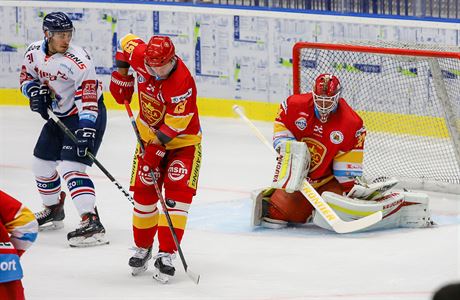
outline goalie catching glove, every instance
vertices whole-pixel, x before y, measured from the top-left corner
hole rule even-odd
[[[134,77],[132,74],[125,76],[121,75],[118,71],[113,71],[109,88],[111,93],[116,101],[116,102],[120,104],[124,104],[124,101],[128,101],[129,104],[131,101],[134,90]]]
[[[270,187],[277,189],[283,189],[290,193],[300,190],[303,181],[306,177],[308,173],[310,164],[310,154],[306,144],[305,143],[292,140],[280,143],[276,148],[277,152],[279,153],[275,170],[273,181]]]

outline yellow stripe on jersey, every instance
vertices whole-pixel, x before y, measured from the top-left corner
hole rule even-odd
[[[201,144],[197,144],[195,147],[195,153],[192,165],[191,174],[188,186],[196,190],[198,181],[200,166],[201,168],[201,161],[202,155],[201,148]]]
[[[361,163],[363,162],[363,151],[361,150],[352,150],[348,152],[340,152],[334,157],[334,161],[337,162],[359,163]]]
[[[158,210],[153,214],[154,215],[150,214],[146,217],[140,217],[140,215],[138,214],[133,214],[133,217],[132,222],[133,226],[139,229],[147,229],[152,228],[158,224],[159,217]]]
[[[135,152],[133,158],[131,173],[130,184],[131,187],[134,187],[135,185],[137,171],[139,166],[138,159],[137,157],[140,152],[140,146],[141,145],[137,144]]]
[[[200,143],[202,138],[201,131],[196,134],[180,134],[175,137],[169,142],[165,146],[167,150],[181,148],[187,146],[196,145]],[[144,142],[149,143],[156,139],[155,133],[151,130],[149,126],[147,125],[138,117],[136,121],[141,138]]]
[[[178,132],[180,132],[186,129],[194,115],[193,113],[188,114],[183,116],[179,115],[172,115],[167,113],[166,115],[165,113],[164,123],[172,130]]]
[[[187,215],[178,215],[173,213],[175,212],[169,212],[173,226],[176,229],[180,229],[184,230],[186,226],[187,219]],[[166,217],[163,213],[161,213],[159,219],[158,225],[160,226],[167,227],[168,225]]]
[[[15,219],[5,224],[5,228],[9,231],[11,231],[15,229],[16,228],[24,226],[36,220],[34,214],[27,208],[23,206],[17,213],[15,217]]]
[[[274,122],[274,132],[275,134],[278,133],[286,131],[290,132],[284,124],[279,122]]]

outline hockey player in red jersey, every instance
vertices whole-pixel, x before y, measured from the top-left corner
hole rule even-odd
[[[428,207],[429,200],[427,194],[408,192],[393,192],[389,190],[399,182],[392,178],[368,184],[363,178],[363,156],[366,131],[361,118],[347,103],[345,99],[340,97],[342,88],[338,78],[331,74],[321,74],[316,78],[311,93],[288,96],[286,101],[282,102],[274,124],[274,146],[279,154],[271,188],[263,190],[253,198],[254,202],[252,224],[272,228],[282,228],[291,223],[303,224],[309,221],[316,225],[332,231],[331,225],[319,214],[315,213],[313,206],[299,191],[304,180],[308,180],[323,198],[344,221],[352,221],[378,211],[383,211],[383,220],[362,230],[368,230],[401,227],[417,228],[433,226]]]
[[[96,195],[94,184],[86,171],[87,167],[92,165],[92,161],[87,155],[88,150],[95,156],[101,144],[106,125],[106,111],[103,99],[101,82],[97,80],[95,68],[90,56],[87,51],[71,42],[74,32],[74,26],[68,15],[62,12],[51,12],[44,17],[43,24],[44,39],[32,43],[25,52],[20,78],[21,91],[29,100],[31,110],[38,113],[46,120],[34,149],[33,170],[38,190],[45,208],[35,214],[41,230],[63,228],[65,192],[61,191],[61,176],[66,181],[71,197],[81,219],[80,226],[66,235],[70,246],[80,247],[107,244],[105,229],[101,223],[95,207]],[[48,117],[49,108],[75,136],[77,143],[68,138],[53,120]],[[57,170],[58,164],[61,172]]]
[[[196,100],[197,93],[194,79],[183,62],[175,53],[175,47],[168,36],[154,36],[146,43],[134,34],[129,34],[119,40],[116,62],[119,71],[113,71],[110,87],[110,91],[118,103],[130,102],[134,89],[134,76],[128,73],[130,67],[136,72],[140,111],[136,121],[146,151],[140,154],[139,144],[133,163],[131,190],[134,191],[133,230],[136,253],[129,259],[129,264],[133,269],[133,275],[146,270],[148,261],[152,256],[152,245],[156,234],[158,235],[159,249],[155,262],[155,278],[165,281],[176,272],[171,260],[177,250],[163,212],[156,207],[159,197],[154,187],[150,170],[155,170],[155,177],[159,187],[164,188],[167,207],[179,242],[181,241],[185,229],[189,207],[196,192],[201,159],[201,131]]]
[[[362,175],[363,149],[366,132],[361,118],[348,104],[345,99],[340,97],[342,87],[337,77],[331,74],[321,74],[316,78],[311,93],[292,95],[281,103],[274,125],[273,143],[278,152],[284,153],[289,145],[289,152],[298,151],[300,157],[298,162],[290,162],[295,170],[299,174],[297,182],[289,181],[288,185],[298,185],[305,177],[320,194],[324,191],[330,191],[341,194],[350,190],[354,183],[354,178]],[[275,176],[273,187],[279,188],[271,193],[270,201],[264,201],[265,209],[264,220],[268,223],[284,224],[288,222],[303,223],[311,216],[313,208],[297,189],[286,186],[287,177]]]
[[[38,224],[32,212],[11,196],[0,190],[0,285],[0,299],[17,300],[21,300],[25,299],[24,295],[24,291],[21,280],[23,276],[23,273],[19,258],[31,245],[36,240],[38,228]]]

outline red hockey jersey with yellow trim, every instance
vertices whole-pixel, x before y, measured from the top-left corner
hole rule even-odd
[[[21,279],[23,275],[19,257],[35,240],[37,236],[38,224],[32,212],[12,197],[0,190],[0,263],[2,267],[0,269],[0,283],[12,281]]]
[[[159,130],[172,140],[165,145],[167,149],[174,149],[201,143],[201,130],[196,101],[197,92],[195,82],[188,69],[180,58],[176,56],[177,61],[176,66],[167,79],[161,80],[157,80],[146,71],[144,61],[144,52],[147,46],[140,38],[132,34],[128,34],[119,40],[116,60],[127,62],[137,73],[137,81],[140,111],[136,121],[138,125],[141,137],[145,142],[149,142],[153,137],[155,130]]]
[[[273,141],[275,147],[284,140],[293,139],[307,143],[311,156],[311,161],[309,177],[313,184],[334,175],[343,186],[346,191],[353,187],[354,177],[362,175],[363,163],[363,151],[366,132],[361,118],[347,103],[343,98],[339,99],[337,111],[331,113],[327,122],[323,123],[315,116],[314,101],[311,93],[289,96],[286,101],[282,102],[274,124],[274,134]]]

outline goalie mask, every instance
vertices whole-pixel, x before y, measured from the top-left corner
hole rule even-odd
[[[331,74],[321,74],[316,78],[314,86],[312,91],[314,102],[316,112],[321,122],[323,123],[327,122],[330,113],[334,112],[337,107],[339,98],[340,98],[341,86],[338,78]]]
[[[146,69],[150,75],[157,77],[157,79],[163,79],[167,77],[167,76],[174,66],[174,63],[168,65],[168,63],[172,61],[175,62],[174,58],[175,56],[175,49],[174,45],[169,37],[165,36],[153,36],[150,40],[145,51],[145,56],[144,60]]]

